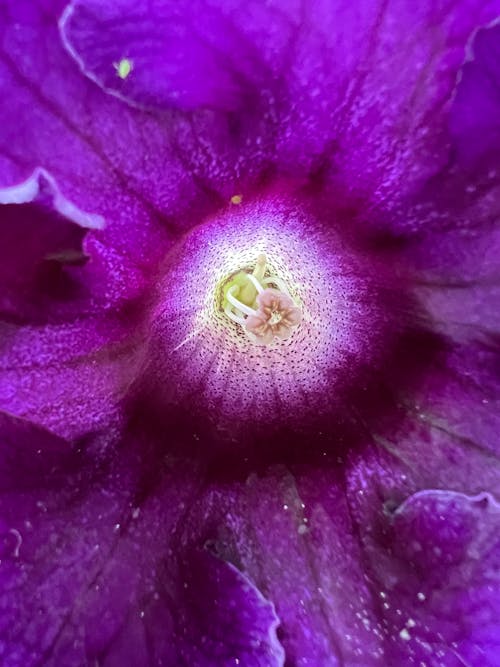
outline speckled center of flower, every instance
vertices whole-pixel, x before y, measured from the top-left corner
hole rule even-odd
[[[278,422],[290,425],[301,420],[306,413],[315,415],[328,413],[352,380],[357,368],[368,364],[379,342],[380,313],[375,284],[370,275],[370,267],[346,246],[334,229],[321,224],[299,204],[284,197],[262,197],[243,206],[234,207],[190,232],[168,258],[163,279],[159,285],[158,303],[152,315],[152,349],[151,366],[170,403],[186,399],[191,408],[211,416],[222,427],[232,429],[243,422]]]
[[[241,326],[251,342],[257,345],[269,345],[278,340],[287,340],[292,334],[294,328],[298,326],[302,318],[302,312],[291,296],[287,287],[282,279],[270,272],[265,254],[260,254],[257,258],[254,269],[250,272],[245,270],[239,271],[225,282],[222,292],[222,307],[229,320]]]

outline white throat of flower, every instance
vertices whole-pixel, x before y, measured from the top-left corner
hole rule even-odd
[[[292,335],[294,328],[298,326],[302,319],[302,312],[291,296],[285,284],[281,278],[270,273],[267,266],[267,257],[262,254],[257,257],[255,267],[252,273],[241,271],[231,277],[223,289],[223,310],[228,318],[241,326],[244,332],[253,343],[259,345],[270,345],[275,339],[286,340]]]

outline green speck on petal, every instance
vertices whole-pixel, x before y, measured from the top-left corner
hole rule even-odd
[[[122,58],[118,63],[114,63],[114,67],[115,67],[118,77],[123,80],[127,78],[131,72],[133,68],[133,62],[127,58]]]

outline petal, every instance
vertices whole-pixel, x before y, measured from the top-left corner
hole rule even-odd
[[[297,468],[292,476],[285,468],[277,468],[225,487],[225,494],[218,489],[201,501],[205,510],[212,508],[209,534],[215,549],[240,564],[274,604],[281,621],[280,636],[289,662],[298,665],[397,665],[442,664],[458,666],[461,659],[467,664],[494,666],[499,642],[497,622],[500,586],[499,570],[500,546],[498,535],[500,516],[499,507],[487,493],[473,496],[442,490],[422,491],[408,496],[403,475],[389,469],[386,478],[380,478],[376,467],[364,464],[348,468],[344,486],[341,470]],[[192,509],[193,519],[202,508]]]
[[[214,539],[220,550],[225,550],[240,562],[251,577],[274,603],[281,622],[279,636],[284,646],[288,663],[302,667],[309,665],[336,667],[340,665],[384,665],[379,638],[366,631],[357,615],[370,605],[370,592],[365,579],[358,546],[350,526],[345,496],[330,476],[327,482],[318,472],[311,472],[306,489],[286,469],[277,468],[262,475],[251,475],[244,483],[232,485],[223,496],[215,491],[212,499],[213,513],[218,521],[218,531],[214,531]]]
[[[94,229],[101,229],[104,225],[104,220],[99,216],[81,211],[63,196],[58,189],[54,179],[45,170],[37,168],[27,181],[18,185],[0,190],[0,203],[13,205],[30,203],[34,204],[33,211],[37,212],[46,209],[56,212],[60,218],[76,224],[83,228]]]
[[[36,0],[32,3],[7,2],[2,6],[0,78],[12,104],[3,106],[0,118],[0,185],[21,182],[39,164],[50,170],[67,196],[82,209],[97,212],[107,220],[108,226],[100,236],[119,258],[143,269],[146,257],[150,266],[162,258],[169,246],[170,237],[234,195],[239,181],[257,177],[266,159],[257,130],[269,134],[261,103],[258,113],[254,106],[241,119],[226,114],[207,112],[197,114],[145,113],[108,94],[84,75],[63,43],[60,2]],[[137,68],[124,80],[120,79],[111,63],[112,72],[120,85],[132,81]],[[84,11],[85,3],[79,3],[74,9]],[[237,33],[230,42],[242,41]],[[264,13],[261,23],[265,24],[268,16]],[[154,19],[147,28],[154,29]],[[107,12],[113,11],[108,2]],[[120,53],[119,60],[127,57]],[[164,7],[173,5],[156,3]]]
[[[330,181],[336,197],[350,197],[353,206],[361,204],[364,208],[394,210],[402,226],[405,222],[398,213],[398,205],[447,164],[449,139],[446,126],[449,104],[470,35],[478,26],[496,17],[500,11],[498,2],[479,2],[463,3],[420,3],[417,8],[410,3],[376,3],[323,2],[314,4],[314,9],[303,18],[305,25],[297,34],[288,70],[284,73],[288,100],[286,121],[281,125],[277,158],[281,165],[307,165],[321,182]]]
[[[500,212],[500,174],[497,168],[499,147],[493,127],[488,127],[499,116],[489,108],[496,103],[500,111],[500,98],[495,101],[494,82],[497,70],[495,56],[499,35],[498,24],[485,29],[479,30],[472,41],[471,52],[461,71],[451,111],[451,129],[454,141],[454,160],[438,178],[428,184],[411,211],[406,211],[405,216],[410,225],[421,230],[417,242],[409,250],[407,260],[415,272],[416,292],[431,317],[431,325],[453,340],[457,345],[465,345],[471,356],[477,356],[476,346],[491,345],[499,325],[498,314],[500,299],[497,255],[500,244],[500,237],[496,223]]]
[[[242,105],[245,94],[245,81],[241,82],[242,64],[249,76],[256,77],[259,62],[247,47],[248,62],[242,61],[241,56],[246,49],[233,32],[229,19],[219,10],[202,2],[188,3],[157,3],[142,7],[129,0],[121,0],[112,4],[101,0],[70,3],[61,20],[61,28],[66,46],[84,72],[106,90],[140,106],[165,108],[172,107],[188,110],[204,107],[230,112]],[[129,62],[125,73],[120,76],[119,65],[126,58]]]
[[[0,307],[3,313],[18,317],[26,315],[27,301],[44,299],[45,292],[56,286],[50,282],[50,268],[53,275],[62,264],[82,263],[85,259],[82,245],[86,229],[102,228],[104,221],[99,217],[79,210],[60,193],[53,178],[43,170],[37,169],[28,180],[21,184],[0,190],[2,224],[0,230],[0,281]],[[33,302],[31,308],[42,305]],[[46,298],[43,305],[47,307]]]
[[[268,114],[275,132],[261,132],[261,148],[284,169],[327,170],[332,166],[340,175],[341,185],[355,196],[369,196],[375,205],[391,206],[395,200],[438,171],[446,160],[448,138],[444,130],[447,108],[468,40],[476,26],[495,17],[499,10],[498,2],[455,4],[421,5],[418,10],[395,3],[322,3],[303,10],[294,2],[250,8],[240,2],[222,3],[154,4],[145,15],[127,0],[122,0],[111,8],[100,0],[87,0],[73,4],[62,22],[66,43],[84,71],[106,89],[136,103],[162,107],[175,106],[186,109],[206,106],[227,111],[237,109],[246,97],[255,97],[257,87],[271,97],[275,118]],[[116,74],[116,63],[128,58],[138,65],[122,80]],[[263,111],[257,106],[255,116]],[[410,32],[413,40],[404,38]]]
[[[461,76],[452,108],[451,126],[460,159],[470,166],[476,164],[480,158],[490,157],[492,164],[498,163],[500,145],[500,25],[497,23],[487,28],[479,30],[474,38],[469,56],[461,71]]]
[[[416,664],[436,656],[446,664],[480,664],[491,667],[496,664],[500,647],[500,636],[498,632],[498,615],[500,611],[500,544],[499,539],[500,509],[491,496],[484,494],[472,497],[440,491],[428,491],[414,495],[395,511],[389,539],[396,559],[403,567],[400,573],[385,567],[384,559],[377,555],[375,565],[388,608],[387,616],[394,632],[393,643],[387,655],[395,661],[408,659]],[[403,611],[402,616],[397,613],[398,608]]]
[[[78,463],[79,458],[71,448],[68,442],[43,429],[36,427],[31,423],[4,413],[0,411],[0,425],[2,454],[0,468],[0,487],[3,493],[24,489],[28,490],[34,486],[42,484],[53,474],[56,480],[55,471],[56,467],[65,474],[69,474],[74,464]]]
[[[278,667],[284,664],[284,652],[276,637],[277,617],[272,606],[246,577],[233,566],[218,559],[206,552],[199,552],[191,555],[186,564],[186,578],[184,588],[186,597],[184,614],[187,618],[181,620],[186,624],[186,636],[182,638],[180,653],[186,664],[205,666],[220,665],[226,667],[240,664],[258,667]]]
[[[32,667],[36,665],[76,667],[97,661],[108,667],[133,663],[139,667],[155,664],[174,667],[184,662],[200,665],[248,665],[254,667],[277,667],[283,665],[283,652],[276,638],[277,618],[272,606],[237,568],[194,546],[183,547],[178,535],[189,541],[189,533],[183,533],[185,508],[191,504],[201,481],[200,470],[173,464],[157,453],[153,462],[151,441],[130,442],[95,465],[95,443],[77,451],[55,436],[24,422],[3,416],[0,420],[0,507],[1,661],[13,667]],[[143,484],[154,476],[160,481],[152,495]]]
[[[113,252],[115,266],[118,259],[136,269],[143,268],[145,256],[153,261],[163,255],[168,245],[166,230],[171,213],[185,207],[196,192],[191,177],[174,156],[165,123],[148,118],[101,91],[83,76],[63,46],[57,22],[61,12],[61,2],[22,3],[8,2],[2,4],[0,75],[3,88],[11,103],[2,107],[0,141],[0,178],[2,187],[24,181],[39,164],[52,174],[66,198],[82,210],[98,214],[107,220],[107,226],[99,236]],[[142,178],[145,169],[148,177]]]
[[[68,322],[45,325],[0,323],[3,344],[0,353],[0,408],[32,420],[66,437],[78,437],[109,425],[110,418],[117,416],[120,402],[138,371],[140,364],[141,334],[123,326],[115,315],[95,314],[76,318]]]
[[[133,377],[138,361],[141,334],[137,326],[138,304],[134,301],[142,286],[140,278],[130,269],[127,284],[116,272],[110,273],[109,253],[101,249],[95,238],[83,238],[87,230],[94,234],[104,223],[100,216],[82,211],[61,193],[53,177],[44,170],[38,168],[26,182],[0,190],[2,221],[0,232],[0,278],[0,330],[2,337],[0,352],[0,408],[33,420],[65,436],[81,435],[106,424]]]
[[[464,460],[460,469],[455,472],[458,481],[467,468],[466,463],[468,459],[472,462],[475,458],[474,452],[485,457],[483,476],[478,478],[479,469],[474,480],[474,484],[485,484],[487,478],[490,477],[490,484],[483,487],[495,491],[500,482],[494,483],[495,477],[499,472],[498,459],[500,452],[498,430],[500,426],[498,408],[499,384],[499,366],[500,362],[497,346],[469,345],[471,346],[456,346],[442,359],[438,361],[411,396],[401,396],[401,407],[415,424],[420,424],[424,431],[428,429],[439,437],[444,437],[464,452]],[[406,420],[400,414],[402,433],[406,427]],[[399,432],[393,427],[394,436]]]

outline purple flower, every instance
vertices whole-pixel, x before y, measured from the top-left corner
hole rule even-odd
[[[256,1],[4,0],[0,5],[2,103],[0,119],[0,664],[6,667],[161,666],[328,667],[497,667],[500,663],[500,391],[498,254],[500,245],[500,33],[498,0],[408,3]]]

